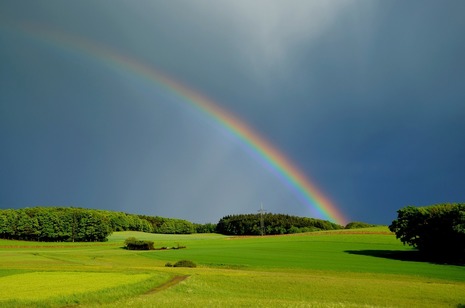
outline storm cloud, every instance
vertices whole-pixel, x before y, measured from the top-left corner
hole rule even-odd
[[[244,121],[283,152],[351,220],[388,224],[402,206],[465,201],[465,171],[465,68],[464,3],[460,1],[229,1],[134,1],[90,2],[37,1],[26,4],[3,0],[0,8],[0,208],[42,205],[68,205],[119,210],[134,213],[182,218],[197,222],[215,222],[224,215],[256,212],[262,202],[267,211],[312,217],[318,213],[300,202],[293,192],[233,137],[207,117],[186,107],[182,99],[134,75],[92,58],[24,31],[24,27],[47,29],[94,42],[162,72],[203,94]]]

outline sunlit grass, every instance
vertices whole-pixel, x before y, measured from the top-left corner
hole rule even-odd
[[[240,306],[291,307],[300,306],[325,307],[404,307],[413,306],[456,307],[465,302],[465,267],[398,260],[378,255],[372,251],[410,251],[409,247],[403,245],[384,227],[355,230],[342,230],[285,236],[230,237],[214,234],[172,235],[150,234],[138,232],[118,232],[112,235],[107,243],[44,243],[13,241],[0,241],[0,285],[9,287],[0,289],[0,307],[54,307],[78,304],[85,307],[105,305],[109,307],[142,306],[194,307],[211,306],[233,307]],[[155,242],[155,247],[184,245],[188,248],[178,250],[130,251],[122,248],[124,240],[130,236]],[[190,275],[187,280],[156,293],[145,293],[177,275]],[[182,259],[192,260],[199,266],[194,269],[165,267],[165,262],[173,263]],[[33,288],[45,289],[44,297],[32,297],[40,292]],[[28,287],[23,290],[15,289],[15,285]],[[23,291],[29,288],[25,298]],[[59,288],[63,293],[56,293]]]
[[[172,288],[149,297],[140,297],[121,300],[112,304],[122,307],[129,306],[133,307],[156,306],[179,307],[183,306],[196,307],[248,307],[252,306],[269,307],[296,307],[300,306],[335,307],[444,307],[456,305],[461,296],[465,296],[464,283],[451,283],[440,280],[426,280],[410,276],[374,274],[362,274],[342,275],[333,272],[321,271],[298,273],[238,270],[203,269],[186,272],[192,275],[189,279]]]
[[[191,241],[186,239],[181,243],[186,245],[187,249],[173,251],[151,252],[139,252],[139,255],[163,262],[172,262],[182,259],[191,259],[201,267],[209,267],[243,269],[282,270],[286,271],[297,270],[325,270],[346,273],[358,272],[423,276],[427,278],[438,278],[465,281],[465,267],[432,264],[423,262],[406,262],[393,259],[376,257],[363,253],[371,250],[390,251],[411,251],[412,249],[401,244],[393,235],[389,233],[387,227],[376,227],[367,229],[320,232],[287,236],[213,238],[207,242],[195,240]],[[165,234],[162,243],[167,245],[176,241],[168,241]],[[154,235],[151,239],[157,243],[158,239]]]
[[[58,296],[62,296],[100,290],[126,284],[136,283],[149,278],[149,274],[126,275],[117,273],[100,273],[78,272],[33,272],[6,276],[0,278],[0,285],[2,285],[2,289],[0,293],[0,300],[7,300],[17,298],[21,298],[27,300],[35,300]]]
[[[34,306],[38,305],[45,306],[60,306],[72,304],[99,303],[105,303],[117,300],[124,297],[133,296],[148,291],[168,279],[170,275],[166,273],[139,273],[135,274],[115,273],[91,272],[63,272],[33,272],[16,274],[0,277],[0,306]]]

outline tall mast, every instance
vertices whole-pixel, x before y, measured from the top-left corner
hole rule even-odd
[[[263,208],[263,204],[261,201],[261,205],[260,210],[257,211],[260,213],[260,221],[261,233],[262,237],[265,233],[264,218],[264,213],[266,212]]]

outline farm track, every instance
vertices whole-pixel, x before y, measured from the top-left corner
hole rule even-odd
[[[189,277],[189,275],[183,275],[181,276],[175,276],[163,284],[156,287],[150,290],[143,295],[149,295],[160,292],[178,284],[183,281]]]

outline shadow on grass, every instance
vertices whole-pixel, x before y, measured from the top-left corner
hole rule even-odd
[[[464,261],[458,260],[452,260],[449,258],[444,258],[442,257],[425,255],[419,251],[413,250],[347,250],[346,253],[357,255],[371,256],[373,257],[384,258],[403,261],[426,262],[438,264],[465,265]]]

